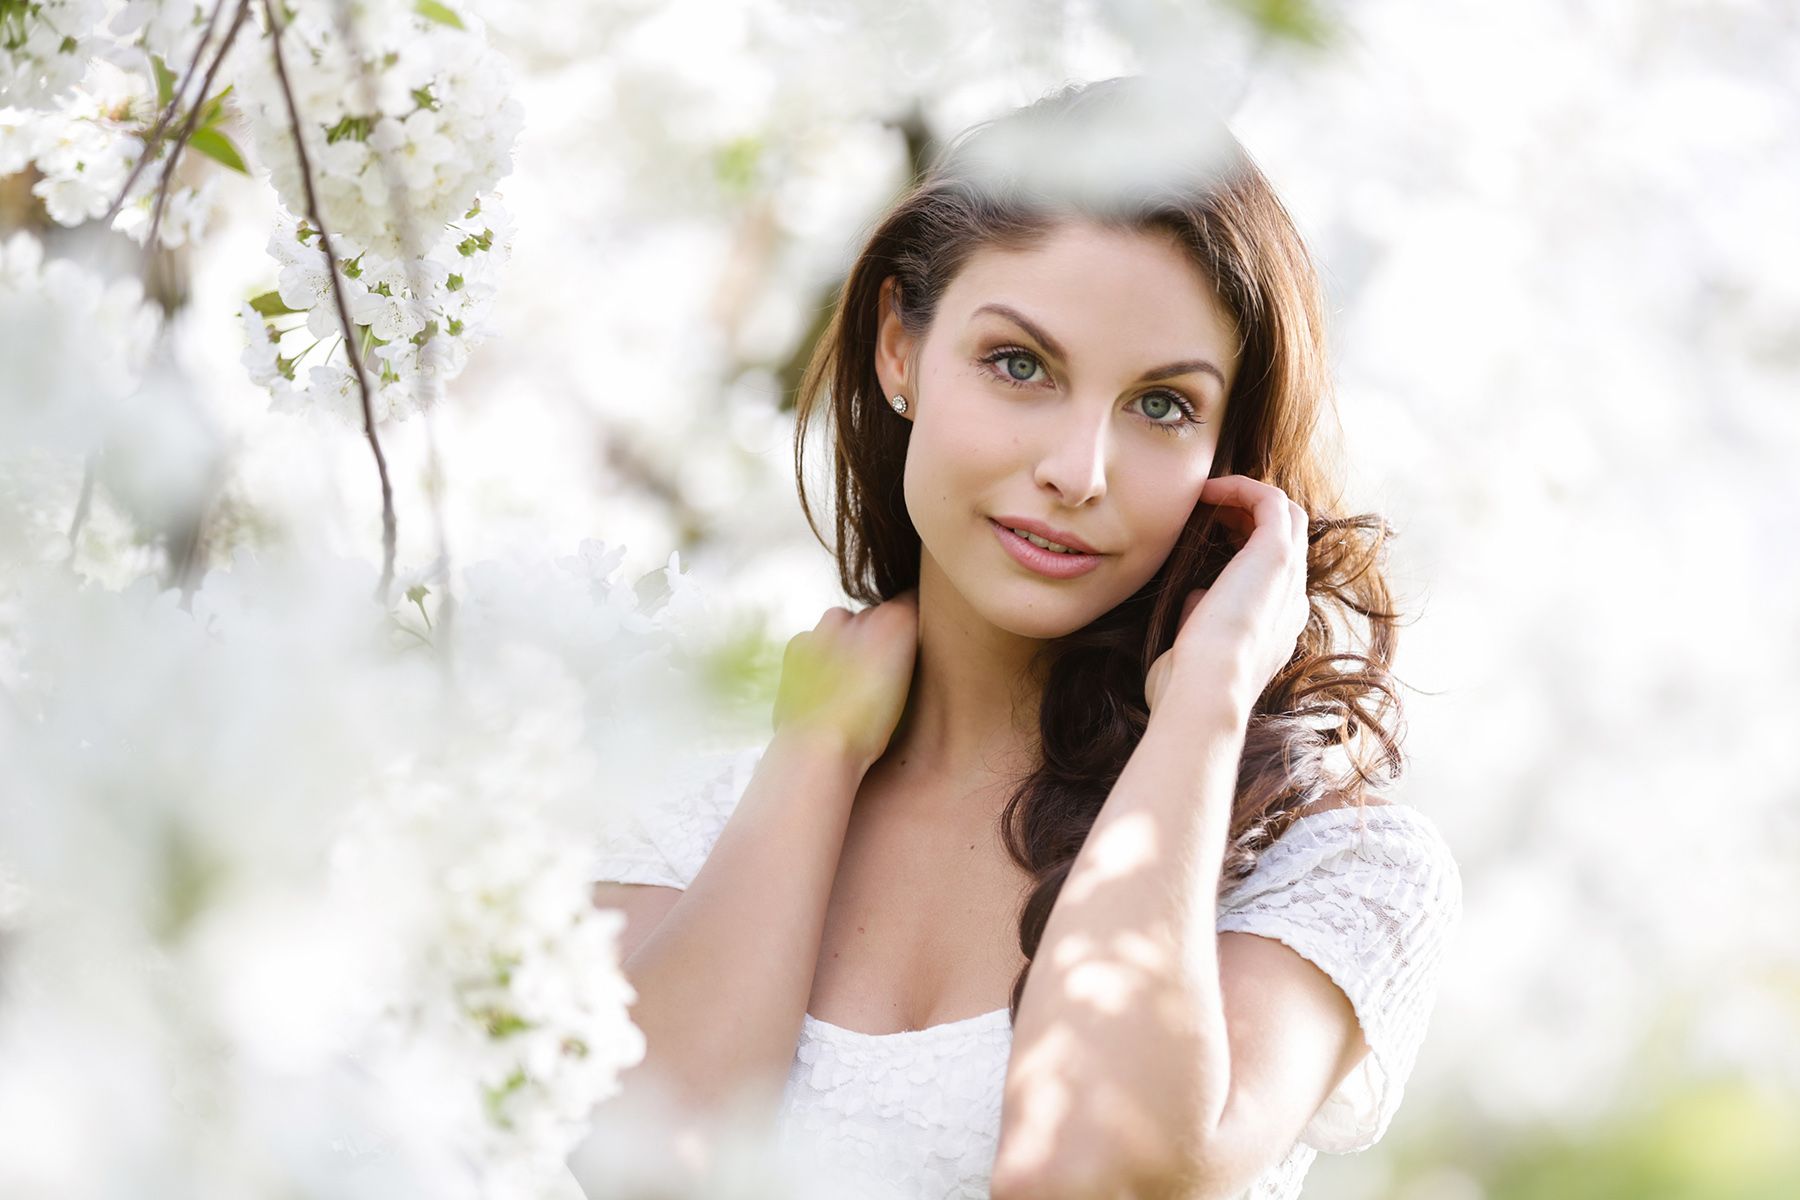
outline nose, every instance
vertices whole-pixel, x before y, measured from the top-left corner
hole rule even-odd
[[[1034,475],[1037,486],[1051,490],[1065,507],[1079,507],[1097,500],[1105,495],[1110,406],[1106,404],[1085,406],[1072,399],[1063,405],[1063,412],[1045,428],[1050,441],[1039,458]]]

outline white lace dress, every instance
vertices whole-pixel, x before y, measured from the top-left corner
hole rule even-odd
[[[1254,872],[1221,898],[1217,930],[1248,932],[1280,940],[1323,969],[1350,998],[1372,1050],[1320,1107],[1290,1152],[1240,1195],[1245,1200],[1292,1200],[1316,1154],[1360,1152],[1380,1140],[1398,1108],[1433,1008],[1443,954],[1463,908],[1460,874],[1447,844],[1430,818],[1411,806],[1388,804],[1362,810],[1336,809],[1301,818],[1262,856]],[[851,1031],[806,1015],[778,1115],[783,1143],[841,1186],[843,1195],[871,1200],[986,1200],[999,1135],[1002,1087],[1013,1033],[1006,1008],[916,1031],[876,1035]],[[762,751],[754,748],[695,758],[688,787],[633,814],[601,841],[594,880],[686,887],[697,873],[747,785]]]

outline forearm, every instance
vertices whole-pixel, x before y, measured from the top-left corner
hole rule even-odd
[[[1230,1066],[1224,1023],[1212,898],[1217,888],[1245,728],[1241,709],[1233,704],[1170,704],[1158,712],[1113,787],[1063,886],[1045,929],[1021,1003],[1005,1094],[1009,1115],[996,1166],[996,1178],[1034,1181],[1074,1174],[1094,1178],[1150,1171],[1184,1148],[1168,1146],[1168,1129],[1201,1131],[1216,1119],[1228,1093]]]
[[[639,996],[629,1011],[647,1040],[646,1058],[634,1071],[657,1076],[688,1101],[710,1106],[749,1085],[778,1088],[792,1061],[812,983],[825,914],[862,768],[825,743],[777,736],[770,742],[734,811],[689,887],[622,969]]]

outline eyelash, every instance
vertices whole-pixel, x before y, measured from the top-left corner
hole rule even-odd
[[[1191,432],[1192,427],[1206,423],[1189,400],[1180,393],[1170,389],[1159,389],[1143,395],[1168,397],[1185,414],[1185,419],[1178,421],[1159,421],[1145,415],[1150,424],[1174,436],[1183,436]],[[985,354],[978,360],[999,380],[1013,387],[1024,388],[1032,385],[1012,378],[1008,373],[994,369],[997,363],[1013,357],[1026,357],[1043,366],[1041,358],[1032,351],[1016,346],[1004,346]]]

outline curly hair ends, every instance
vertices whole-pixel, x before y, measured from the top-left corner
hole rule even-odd
[[[1248,718],[1220,882],[1221,895],[1253,869],[1261,853],[1307,810],[1363,804],[1404,772],[1402,708],[1391,666],[1398,623],[1384,576],[1385,550],[1394,530],[1379,514],[1335,515],[1342,502],[1337,443],[1319,428],[1333,404],[1319,280],[1291,218],[1248,154],[1218,119],[1186,111],[1175,135],[1137,136],[1172,124],[1155,118],[1148,80],[1122,78],[1069,87],[967,133],[949,146],[874,225],[844,282],[831,321],[808,362],[796,398],[795,471],[802,507],[815,536],[826,545],[805,490],[804,450],[809,424],[823,419],[834,435],[835,556],[846,595],[874,605],[918,584],[922,545],[905,507],[901,483],[912,423],[891,420],[874,368],[881,286],[891,276],[898,318],[909,332],[923,337],[949,284],[978,248],[1027,246],[1069,217],[1173,235],[1206,277],[1238,328],[1241,369],[1227,408],[1211,474],[1242,474],[1273,484],[1311,513],[1306,586],[1311,613],[1292,657],[1266,686]],[[1085,627],[1042,647],[1048,671],[1039,717],[1041,762],[1011,795],[1002,814],[1004,844],[1033,882],[1020,917],[1019,944],[1028,961],[1011,990],[1013,1016],[1061,883],[1149,720],[1143,685],[1151,662],[1173,643],[1185,595],[1213,583],[1235,549],[1211,509],[1196,506],[1166,563],[1138,592]],[[1040,164],[1090,162],[1099,154],[1105,170],[1056,174]],[[1351,649],[1355,617],[1368,628],[1363,649]],[[1055,138],[1057,154],[1035,153],[1033,139]]]

